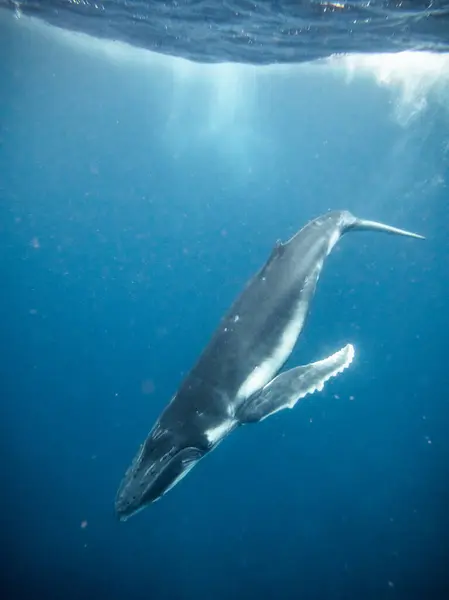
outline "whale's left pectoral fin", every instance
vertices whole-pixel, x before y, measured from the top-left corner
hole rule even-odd
[[[346,369],[351,363],[355,354],[354,346],[349,344],[336,353],[320,361],[297,367],[278,375],[262,389],[260,393],[250,398],[241,408],[238,412],[237,417],[241,423],[258,422],[285,408],[293,408],[298,400],[311,393],[322,390],[326,381]]]

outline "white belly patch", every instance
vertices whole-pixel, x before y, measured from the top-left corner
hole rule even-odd
[[[246,399],[266,385],[272,379],[291,353],[294,347],[304,322],[308,304],[307,302],[300,302],[293,318],[283,333],[278,344],[274,349],[273,353],[263,362],[255,368],[240,387],[237,394],[237,400],[241,401]]]
[[[218,425],[211,428],[205,431],[205,435],[209,443],[215,445],[219,440],[224,438],[230,431],[235,425],[236,421],[233,419],[229,418],[222,422]]]

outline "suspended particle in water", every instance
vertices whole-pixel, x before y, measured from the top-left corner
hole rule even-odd
[[[150,379],[147,379],[142,382],[141,386],[142,394],[146,395],[150,395],[154,392],[155,388],[154,382]]]

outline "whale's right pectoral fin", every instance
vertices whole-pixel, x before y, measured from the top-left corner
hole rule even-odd
[[[276,377],[263,388],[260,393],[252,397],[241,407],[236,416],[241,423],[258,422],[285,408],[293,408],[299,400],[308,394],[322,390],[326,381],[346,369],[353,360],[355,352],[353,345],[349,344],[336,353],[320,361],[297,367],[282,373]]]

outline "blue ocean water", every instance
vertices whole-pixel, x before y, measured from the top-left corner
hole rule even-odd
[[[260,72],[250,69],[190,71],[171,62],[128,59],[65,40],[3,14],[0,20],[0,205],[2,290],[1,304],[2,458],[2,597],[178,599],[204,598],[413,599],[449,597],[448,494],[449,456],[448,355],[448,111],[440,95],[428,93],[426,109],[409,121],[396,118],[399,89],[379,86],[371,76],[355,76],[351,81],[327,68]],[[205,344],[221,316],[248,279],[264,262],[277,239],[287,239],[309,219],[336,207],[422,233],[426,242],[362,233],[344,238],[326,265],[307,326],[289,365],[320,359],[351,341],[358,355],[350,369],[296,407],[234,433],[167,496],[124,524],[116,520],[112,508],[117,487],[137,448]]]

